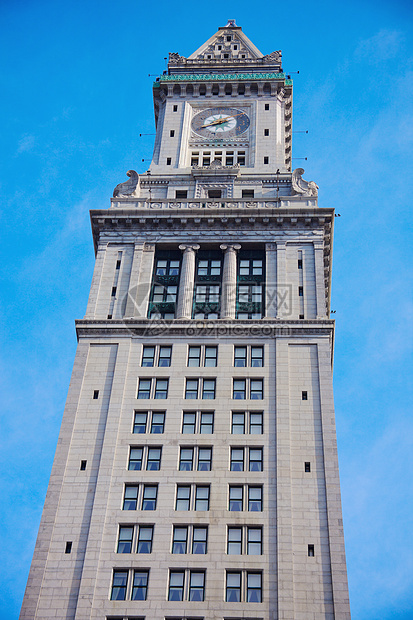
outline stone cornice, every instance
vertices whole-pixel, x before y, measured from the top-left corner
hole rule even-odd
[[[190,334],[193,337],[268,337],[305,337],[330,337],[333,341],[335,324],[334,320],[328,319],[296,320],[274,319],[262,319],[258,321],[230,320],[221,319],[210,321],[188,320],[155,321],[148,319],[134,319],[91,320],[83,319],[75,321],[76,331],[78,339],[85,337],[99,338],[104,337],[145,337],[150,338],[169,335],[173,337],[179,336],[186,337]]]

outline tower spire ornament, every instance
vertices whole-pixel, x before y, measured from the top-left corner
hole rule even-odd
[[[291,170],[292,80],[282,71],[280,51],[264,55],[231,19],[188,57],[170,53],[167,71],[153,83],[156,136],[150,169],[143,175],[129,169],[127,181],[116,185],[110,203],[90,212],[96,260],[86,313],[76,324],[78,347],[49,487],[21,613],[20,620],[43,620],[50,617],[72,620],[184,620],[238,620],[245,618],[280,620],[350,620],[332,386],[334,323],[330,318],[331,261],[334,209],[318,206],[317,184],[303,180],[304,169]]]

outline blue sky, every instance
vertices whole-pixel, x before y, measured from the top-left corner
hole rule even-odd
[[[1,339],[0,529],[3,563],[0,592],[0,619],[18,618],[53,459],[76,346],[74,319],[84,315],[94,262],[88,209],[108,207],[112,190],[130,168],[145,172],[151,159],[153,136],[139,137],[139,133],[154,133],[151,74],[162,73],[168,51],[188,55],[233,17],[263,54],[282,48],[285,72],[294,72],[294,129],[310,132],[294,134],[293,153],[308,179],[319,184],[319,206],[334,206],[341,217],[335,220],[332,307],[336,312],[335,395],[345,534],[353,620],[403,619],[413,618],[413,424],[411,409],[411,230],[413,131],[413,10],[408,0],[271,3],[252,5],[242,0],[213,6],[202,3],[153,3],[93,1],[3,0],[0,8],[2,93],[0,108],[2,122],[1,177],[1,272],[3,325]]]

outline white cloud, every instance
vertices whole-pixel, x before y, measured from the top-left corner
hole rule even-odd
[[[367,39],[360,41],[355,51],[355,57],[360,60],[367,61],[372,64],[378,64],[384,61],[393,59],[397,56],[404,44],[404,37],[401,32],[382,29],[375,35]]]
[[[35,143],[35,136],[31,134],[26,134],[19,140],[16,155],[16,156],[23,153],[32,151],[34,147]]]

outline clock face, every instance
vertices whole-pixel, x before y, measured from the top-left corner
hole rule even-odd
[[[221,107],[223,108],[212,108],[204,110],[193,117],[191,125],[194,132],[203,137],[208,139],[222,139],[237,136],[245,132],[248,128],[250,124],[250,120],[247,114],[239,109]]]

